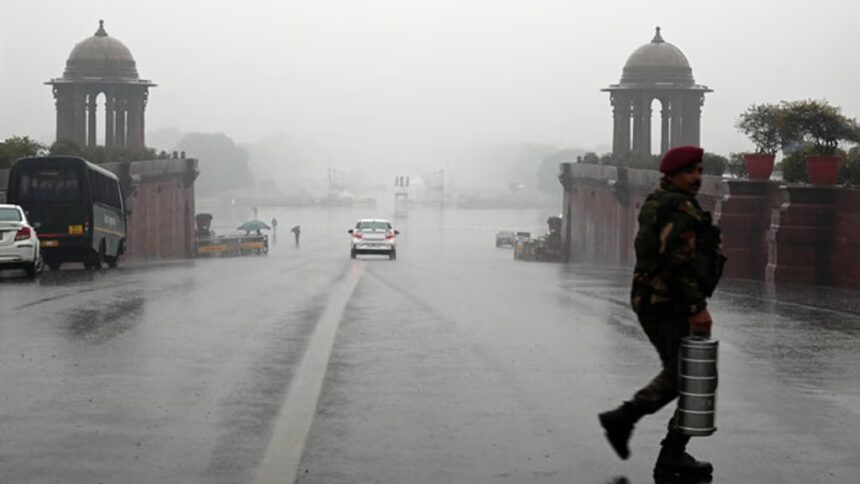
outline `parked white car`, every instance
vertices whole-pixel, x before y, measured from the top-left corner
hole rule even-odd
[[[382,219],[361,219],[356,222],[356,226],[348,231],[352,239],[350,256],[354,259],[359,254],[367,254],[388,255],[391,260],[396,259],[396,237],[400,231],[394,230],[390,221]]]
[[[29,223],[25,213],[20,206],[0,204],[0,270],[9,269],[23,269],[29,277],[35,277],[42,271],[43,263],[41,258],[39,241],[35,230]]]

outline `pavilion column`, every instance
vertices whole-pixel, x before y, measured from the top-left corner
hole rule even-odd
[[[612,99],[613,109],[614,128],[613,137],[613,154],[617,156],[625,156],[630,150],[630,123],[631,107],[629,98],[622,95],[613,95]]]
[[[647,155],[651,155],[652,111],[651,104],[652,106],[653,96],[649,93],[644,94],[641,100],[642,136],[642,149],[641,153]]]
[[[110,147],[115,146],[115,128],[116,130],[115,121],[115,99],[112,93],[106,93],[105,114],[105,146]]]
[[[145,136],[145,114],[146,108],[148,101],[148,89],[141,92],[140,104],[139,127],[139,141],[141,149],[146,147]]]
[[[669,132],[670,126],[670,119],[671,113],[668,100],[664,98],[660,100],[661,104],[661,154],[665,154],[670,148]]]
[[[650,154],[650,128],[651,108],[649,103],[647,102],[648,96],[643,95],[634,100],[633,111],[633,152],[639,154]]]
[[[75,92],[73,97],[74,113],[74,119],[73,128],[74,134],[73,141],[81,147],[85,146],[86,142],[86,96],[80,92]]]
[[[682,134],[683,118],[683,104],[682,99],[679,95],[672,96],[671,105],[670,136],[670,147],[675,147],[683,144]]]
[[[116,114],[115,125],[115,142],[116,146],[123,147],[127,146],[126,129],[126,99],[120,95],[116,101],[115,116]]]
[[[684,143],[689,145],[700,146],[700,130],[701,108],[703,97],[700,93],[692,93],[686,97],[685,111],[683,127],[684,133]]]
[[[138,94],[136,94],[128,100],[127,129],[128,133],[126,143],[128,147],[137,148],[143,147],[143,136],[142,132],[143,128],[143,98]]]
[[[53,92],[56,102],[56,109],[57,113],[56,122],[56,140],[75,140],[75,129],[74,125],[75,117],[74,97],[69,90],[55,85]]]
[[[87,108],[87,146],[93,147],[97,145],[97,98],[95,93],[91,93],[88,95]]]

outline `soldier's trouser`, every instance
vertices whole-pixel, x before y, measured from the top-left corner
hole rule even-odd
[[[644,331],[659,354],[662,364],[662,369],[656,377],[634,395],[634,404],[648,414],[655,413],[678,397],[678,373],[680,344],[682,339],[690,334],[688,315],[665,311],[648,311],[637,315]],[[663,444],[672,446],[683,447],[689,439],[678,430],[676,424],[677,418],[673,416],[669,423],[669,432]]]

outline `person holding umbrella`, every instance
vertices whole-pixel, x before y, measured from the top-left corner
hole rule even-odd
[[[300,236],[301,230],[300,225],[296,225],[291,228],[291,232],[294,234],[295,242],[295,247],[299,248],[300,240]]]
[[[245,231],[247,236],[253,231],[260,235],[262,230],[271,230],[271,227],[263,222],[258,220],[251,220],[240,225],[236,230]]]

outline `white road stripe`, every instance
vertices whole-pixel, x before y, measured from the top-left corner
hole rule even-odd
[[[290,387],[282,407],[265,456],[257,471],[255,484],[295,483],[298,473],[298,468],[304,451],[305,443],[313,421],[336,334],[345,309],[364,271],[364,262],[356,261],[352,266],[352,271],[333,288],[329,302],[318,323],[301,364]]]

